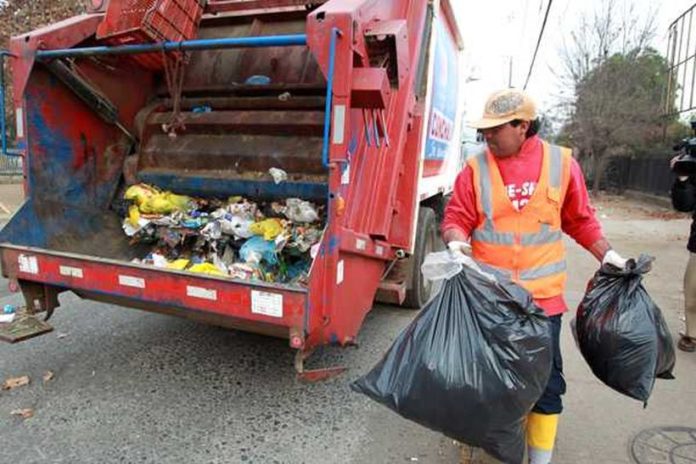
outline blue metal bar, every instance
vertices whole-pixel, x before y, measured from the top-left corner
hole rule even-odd
[[[335,66],[335,56],[336,42],[337,38],[340,33],[339,29],[334,27],[331,32],[327,81],[327,89],[325,107],[324,132],[323,136],[322,159],[324,167],[329,167],[329,155],[330,133],[332,106],[333,83]]]
[[[1,113],[0,122],[1,146],[2,150],[2,154],[5,155],[7,151],[6,117],[5,110],[5,93],[4,70],[4,63],[5,53],[0,53],[0,115]]]
[[[370,137],[371,131],[369,121],[367,114],[368,109],[364,109],[362,110],[363,116],[364,128],[367,147],[371,147],[371,135]]]
[[[140,54],[165,51],[169,52],[235,48],[249,48],[279,46],[301,46],[307,44],[307,34],[294,34],[292,35],[284,35],[211,39],[192,40],[177,42],[163,42],[159,43],[115,46],[103,46],[80,48],[45,50],[38,50],[35,57],[41,60],[66,57],[106,55]]]

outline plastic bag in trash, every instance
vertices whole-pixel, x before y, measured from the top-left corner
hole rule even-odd
[[[251,220],[248,220],[238,216],[231,216],[229,219],[225,218],[222,222],[222,230],[224,234],[232,235],[237,238],[247,239],[253,236],[253,234],[250,230],[251,225],[255,223]]]
[[[439,292],[399,336],[380,362],[365,376],[353,383],[351,387],[409,419],[469,445],[482,448],[495,457],[507,463],[522,463],[525,446],[525,418],[546,387],[550,372],[552,356],[552,336],[548,319],[534,303],[530,293],[498,273],[494,282],[470,267],[464,267],[460,273],[445,281]],[[495,274],[489,268],[481,266],[487,273]]]
[[[248,264],[238,263],[234,263],[229,267],[230,275],[231,277],[244,280],[250,280],[255,277],[257,273],[256,268]]]
[[[672,338],[660,310],[650,297],[642,284],[643,275],[651,269],[652,257],[641,255],[637,261],[630,260],[626,270],[620,270],[610,265],[604,265],[598,270],[589,284],[585,295],[578,308],[573,330],[579,349],[595,375],[608,386],[621,393],[646,403],[651,394],[656,378],[671,379],[675,358]]]
[[[282,182],[287,180],[288,178],[287,172],[279,168],[275,168],[273,167],[269,169],[269,173],[272,177],[276,185]]]
[[[254,234],[261,236],[266,240],[273,240],[284,231],[284,227],[280,220],[274,218],[270,218],[254,223],[249,226],[248,230]]]
[[[188,268],[188,271],[191,272],[204,274],[224,276],[228,273],[211,263],[205,262],[203,263],[195,264]]]
[[[190,263],[189,259],[181,258],[179,259],[178,259],[168,263],[166,267],[170,269],[179,270],[184,270]]]
[[[130,186],[125,192],[124,195],[124,199],[128,200],[132,200],[138,205],[142,204],[148,199],[155,195],[159,194],[161,192],[156,188],[147,184],[138,184]]]
[[[138,207],[140,212],[148,214],[167,214],[176,211],[185,211],[193,206],[191,198],[187,196],[175,194],[171,192],[161,192],[155,187],[145,184],[137,184],[129,187],[124,194],[124,199],[134,201]]]
[[[210,240],[219,240],[222,236],[222,225],[221,221],[217,220],[216,221],[210,222],[206,225],[200,230],[201,235],[202,235]]]
[[[128,218],[127,218],[130,225],[134,227],[138,227],[140,219],[141,219],[140,212],[140,211],[137,205],[131,205],[128,210]]]
[[[317,221],[319,218],[317,211],[311,203],[297,198],[288,198],[286,201],[286,208],[284,212],[285,216],[292,221],[298,223],[311,223]]]
[[[190,197],[174,194],[170,192],[165,192],[160,194],[156,194],[148,198],[138,205],[141,212],[153,214],[168,214],[175,211],[187,211],[191,206],[191,201]]]
[[[245,242],[240,249],[240,257],[247,263],[259,264],[263,260],[272,265],[277,264],[278,260],[276,250],[276,245],[274,241],[269,241],[265,240],[260,236],[255,236]]]
[[[263,75],[253,75],[246,79],[244,83],[248,85],[268,85],[272,82],[270,77]]]

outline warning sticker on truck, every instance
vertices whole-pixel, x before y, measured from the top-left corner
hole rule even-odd
[[[35,256],[31,256],[20,254],[18,258],[19,270],[20,272],[32,274],[38,274],[39,270],[38,269],[38,261]]]
[[[145,280],[141,278],[124,275],[119,275],[118,280],[120,285],[125,286],[137,288],[145,288]]]
[[[272,317],[281,318],[283,317],[283,295],[274,293],[252,290],[251,295],[251,313],[264,315]]]
[[[59,268],[59,271],[62,276],[72,277],[79,278],[83,278],[83,270],[80,268],[73,267],[67,266],[62,266],[62,264]]]
[[[187,286],[187,296],[215,301],[217,300],[217,291],[214,289],[209,289],[201,287],[193,286]]]

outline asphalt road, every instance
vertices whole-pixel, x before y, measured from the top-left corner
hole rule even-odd
[[[309,366],[347,365],[349,372],[340,377],[320,384],[304,384],[295,379],[292,353],[285,341],[212,327],[185,320],[81,300],[68,293],[53,318],[54,332],[14,346],[0,345],[0,379],[29,374],[31,385],[0,393],[0,463],[85,463],[89,462],[216,463],[350,463],[457,462],[457,450],[451,441],[406,421],[349,389],[349,381],[370,369],[400,330],[409,322],[415,312],[386,307],[376,307],[365,323],[359,348],[327,348],[309,360]],[[27,420],[11,416],[12,409],[33,408],[36,415]],[[46,384],[41,380],[46,371],[54,372],[54,378]],[[13,296],[0,299],[0,303],[19,300]]]

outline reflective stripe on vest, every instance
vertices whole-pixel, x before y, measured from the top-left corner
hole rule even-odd
[[[525,270],[520,272],[520,280],[533,280],[542,278],[557,274],[565,271],[567,267],[565,259],[554,263],[542,266],[535,268]]]
[[[563,164],[562,157],[561,147],[554,145],[549,145],[550,159],[550,170],[549,183],[551,187],[558,189],[561,187],[562,165]]]

